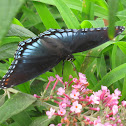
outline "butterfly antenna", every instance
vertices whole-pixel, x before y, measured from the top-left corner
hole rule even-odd
[[[76,56],[82,56],[94,58],[101,58],[96,56],[91,56],[81,55],[73,55]]]

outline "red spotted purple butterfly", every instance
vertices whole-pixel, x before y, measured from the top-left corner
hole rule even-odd
[[[19,43],[18,48],[15,54],[14,60],[9,68],[8,72],[6,74],[2,79],[0,82],[0,88],[4,89],[5,88],[9,88],[27,81],[49,70],[59,63],[62,60],[64,60],[71,56],[74,53],[80,52],[91,49],[104,43],[110,40],[109,39],[107,32],[108,28],[104,27],[105,28],[93,28],[87,29],[89,28],[77,30],[75,29],[49,29],[49,30],[42,33],[38,36],[36,37],[30,38]],[[120,34],[124,31],[125,27],[121,26],[117,26],[115,29],[115,36],[119,35]]]

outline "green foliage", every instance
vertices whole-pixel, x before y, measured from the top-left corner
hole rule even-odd
[[[108,0],[108,4],[105,0],[46,0],[30,0],[32,1],[24,0],[0,0],[0,19],[0,79],[6,73],[9,67],[18,44],[18,42],[34,36],[50,28],[60,29],[61,28],[71,28],[75,29],[95,27],[104,27],[105,23],[103,22],[109,22],[109,35],[112,39],[114,32],[113,28],[116,25],[126,26],[126,4],[125,0]],[[125,99],[126,94],[125,90],[126,84],[126,42],[125,44],[126,38],[124,32],[113,40],[93,49],[88,51],[75,54],[74,53],[76,61],[72,61],[76,67],[77,72],[85,73],[89,83],[89,88],[95,91],[100,89],[101,85],[104,85],[110,88],[111,92],[116,88],[122,91],[122,95],[121,100]],[[57,119],[48,119],[44,112],[47,110],[46,106],[51,106],[51,103],[45,103],[37,104],[40,102],[35,98],[31,96],[35,93],[39,95],[42,90],[42,93],[44,89],[47,84],[49,76],[54,76],[58,73],[62,77],[62,62],[52,69],[53,72],[47,72],[32,80],[21,85],[14,87],[16,89],[21,91],[23,93],[19,93],[12,95],[10,99],[6,98],[2,91],[0,91],[1,94],[0,99],[0,120],[1,126],[40,126],[45,126],[49,125],[52,121],[57,124]],[[77,78],[77,73],[73,69],[73,65],[67,61],[64,67],[64,80],[67,80],[70,74]]]

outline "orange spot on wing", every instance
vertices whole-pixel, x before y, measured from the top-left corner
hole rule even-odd
[[[9,78],[7,78],[5,84],[6,85],[8,85]]]

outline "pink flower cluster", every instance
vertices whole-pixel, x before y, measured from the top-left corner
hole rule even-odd
[[[75,78],[73,78],[70,74],[68,82],[63,82],[61,76],[60,78],[57,74],[56,79],[56,80],[52,89],[50,97],[50,101],[51,100],[58,104],[59,109],[57,110],[51,107],[49,111],[45,112],[49,119],[50,118],[55,115],[56,116],[60,116],[61,118],[61,123],[56,126],[62,126],[62,124],[65,124],[65,126],[73,125],[74,126],[79,126],[80,124],[86,126],[90,125],[91,126],[125,126],[126,120],[126,101],[122,101],[122,105],[118,105],[119,96],[121,96],[121,92],[117,89],[111,95],[109,90],[106,86],[102,86],[100,91],[95,92],[91,92],[93,91],[87,88],[88,84],[87,79],[85,75],[81,73],[79,73],[79,79]],[[62,82],[63,87],[58,88],[57,92],[52,94],[52,90],[54,92],[54,90],[58,82]],[[50,77],[46,89],[47,90],[51,82],[55,80],[53,77]],[[50,126],[55,126],[54,124],[50,124]],[[38,99],[39,97],[35,95]]]

